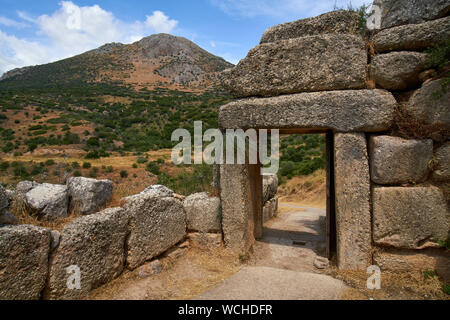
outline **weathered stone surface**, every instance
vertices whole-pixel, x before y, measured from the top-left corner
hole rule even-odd
[[[445,143],[443,146],[436,150],[434,157],[435,162],[436,164],[435,169],[433,173],[433,179],[436,181],[450,181],[450,142]]]
[[[5,193],[10,203],[13,201],[16,196],[16,191],[7,189],[6,188]]]
[[[263,223],[267,222],[268,221],[274,217],[277,216],[278,212],[278,206],[279,198],[277,197],[275,197],[266,202],[263,208]]]
[[[425,124],[434,124],[449,127],[450,125],[450,91],[448,91],[437,99],[435,93],[440,92],[441,88],[440,80],[425,82],[421,89],[417,90],[411,97],[405,107],[407,112]]]
[[[370,157],[370,164],[372,181],[378,184],[390,185],[394,184],[415,183],[419,183],[426,180],[428,172],[428,165],[433,155],[433,140],[406,140],[398,137],[388,136],[372,136],[369,143]]]
[[[46,220],[53,221],[59,218],[63,218],[68,216],[68,205],[69,201],[68,190],[66,186],[49,184],[46,183],[36,186],[28,192],[26,193],[25,198],[27,207],[33,211],[33,213],[37,215],[40,220]]]
[[[378,55],[374,58],[371,64],[371,71],[376,84],[376,85],[389,90],[401,90],[417,87],[420,83],[419,75],[424,69],[427,55],[423,53],[413,52],[395,52],[391,53]]]
[[[407,250],[394,250],[378,251],[374,253],[374,263],[381,268],[382,271],[402,271],[421,270],[419,271],[435,270],[440,277],[447,281],[450,279],[450,268],[447,267],[450,265],[450,251],[439,249],[428,249],[426,250],[417,251]]]
[[[271,199],[274,198],[278,191],[278,179],[277,175],[264,175],[263,178],[263,202],[265,203]]]
[[[50,231],[42,228],[24,225],[18,226],[8,226],[0,227],[0,300],[35,300],[39,299],[45,284],[48,270],[48,255],[50,248]]]
[[[365,269],[370,265],[371,259],[371,218],[370,195],[370,180],[366,138],[364,134],[357,133],[355,134],[335,134],[335,186],[336,208],[337,244],[337,251],[338,265],[340,269]]]
[[[252,49],[248,54],[235,68],[226,70],[221,74],[222,85],[236,97],[265,96],[273,96],[303,92],[348,89],[358,89],[365,88],[366,74],[367,54],[364,43],[360,37],[349,35],[320,35],[280,41],[260,45]]]
[[[60,232],[56,230],[52,230],[51,233],[51,243],[50,248],[51,246],[51,251],[55,250],[59,245],[60,243],[61,238],[61,234]]]
[[[183,203],[186,214],[188,230],[206,233],[212,233],[221,231],[220,210],[220,198],[216,197],[211,197],[206,193],[197,193],[187,197]]]
[[[50,257],[50,269],[48,285],[44,296],[48,299],[80,299],[88,295],[90,291],[114,279],[122,273],[124,266],[124,245],[127,232],[128,218],[121,208],[106,209],[100,213],[80,218],[68,225],[62,230],[60,243],[58,249]],[[65,269],[73,265],[79,266],[81,273],[81,290],[71,290],[67,288],[67,281],[71,274]]]
[[[408,188],[398,187],[376,187],[373,191],[373,224],[374,240],[376,244],[400,248],[419,249],[435,245],[431,240],[446,240],[449,232],[450,215],[448,210],[446,201],[440,189],[435,187],[412,187]]]
[[[9,199],[7,195],[6,191],[0,183],[0,213],[4,210],[8,209],[9,205]]]
[[[391,51],[406,51],[411,50],[413,51],[425,49],[435,44],[443,44],[450,35],[450,17],[446,17],[441,19],[420,24],[408,25],[396,27],[384,30],[376,34],[373,39],[376,52],[381,53]]]
[[[175,197],[175,195],[173,191],[166,187],[161,185],[154,185],[150,186],[140,193],[136,195],[130,196],[123,199],[122,200],[122,201],[127,202],[130,200],[141,197],[143,195],[148,194],[153,195],[157,197]]]
[[[302,128],[327,129],[336,131],[347,132],[357,131],[362,132],[375,132],[387,130],[392,124],[394,117],[394,111],[397,104],[396,100],[389,92],[381,90],[348,90],[344,91],[337,91],[310,93],[306,93],[269,98],[257,98],[234,101],[220,108],[219,119],[220,127],[226,129],[269,128],[281,129]]]
[[[328,259],[323,257],[317,256],[314,262],[314,266],[318,269],[323,270],[321,269],[325,269],[329,267],[329,261]]]
[[[161,254],[182,240],[186,233],[186,219],[184,209],[181,201],[171,197],[161,197],[152,192],[136,196],[129,200],[124,206],[125,213],[130,216],[130,234],[127,241],[127,266],[131,269],[135,269],[147,261]]]
[[[75,177],[68,180],[67,184],[71,201],[71,205],[73,210],[78,213],[84,215],[92,214],[97,212],[106,206],[106,204],[112,199],[113,183],[108,180],[98,180],[81,177]]]
[[[416,24],[431,20],[437,19],[443,17],[450,12],[450,0],[375,0],[373,6],[378,6],[381,10],[381,28],[383,29],[408,24]]]
[[[22,181],[18,183],[16,187],[16,192],[18,192],[22,194],[25,194],[32,190],[34,188],[40,185],[36,182],[30,181]]]
[[[1,211],[0,212],[0,225],[15,225],[19,224],[19,220],[13,215],[9,212],[5,210]]]
[[[189,233],[188,236],[190,240],[193,247],[202,248],[207,248],[212,249],[220,247],[222,244],[222,234],[218,233]]]
[[[261,44],[266,43],[275,42],[280,40],[284,40],[316,35],[327,34],[359,34],[359,23],[360,19],[358,13],[345,10],[339,10],[337,11],[329,12],[315,17],[299,20],[274,26],[271,27],[264,32],[261,40]]]
[[[246,253],[248,249],[252,246],[255,240],[254,235],[255,224],[253,219],[250,219],[251,214],[252,198],[249,181],[250,177],[249,167],[245,165],[221,165],[221,180],[222,222],[222,226],[224,237],[224,242],[229,249],[237,253]]]

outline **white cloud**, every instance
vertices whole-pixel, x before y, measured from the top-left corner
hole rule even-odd
[[[32,24],[37,30],[37,39],[33,41],[18,38],[0,31],[0,74],[13,68],[36,64],[46,63],[75,55],[98,47],[106,43],[113,42],[131,43],[153,33],[170,33],[176,28],[178,21],[171,19],[160,11],[156,11],[144,21],[137,21],[133,23],[128,23],[116,18],[114,14],[103,9],[99,5],[87,6],[79,6],[70,1],[61,1],[59,9],[51,14],[45,14],[35,18],[24,12],[17,12],[19,18]],[[0,24],[10,23],[14,20],[8,19],[2,21],[0,16]]]
[[[318,0],[314,1],[308,0],[210,0],[210,2],[224,12],[232,16],[252,17],[261,16],[267,16],[279,18],[302,18],[317,15],[328,11],[333,10],[335,4],[339,7],[347,8],[348,4],[350,4],[354,7],[358,7],[364,4],[371,4],[373,0]]]
[[[25,23],[16,21],[2,16],[0,16],[0,25],[3,25],[7,27],[12,27],[21,29],[24,28],[29,27],[29,25]]]
[[[174,20],[170,20],[168,16],[166,16],[163,12],[159,11],[154,11],[152,16],[147,16],[147,18],[145,22],[145,25],[152,29],[157,33],[169,33],[177,26],[178,22],[178,21]]]

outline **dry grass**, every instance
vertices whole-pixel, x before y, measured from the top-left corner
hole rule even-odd
[[[301,176],[295,177],[288,181],[279,188],[279,193],[282,197],[283,202],[292,202],[303,205],[312,207],[316,207],[324,209],[326,206],[326,170],[319,170],[312,174],[307,176]]]
[[[346,300],[365,300],[369,299],[380,300],[450,300],[450,297],[442,291],[442,284],[437,277],[426,279],[423,273],[419,271],[403,272],[382,272],[381,279],[381,290],[371,290],[367,289],[367,280],[370,275],[362,271],[345,271],[334,268],[330,270],[330,275],[345,282],[350,288],[345,290],[341,299]]]
[[[189,248],[186,255],[176,260],[166,257],[159,258],[163,268],[163,273],[144,279],[139,278],[139,268],[131,272],[128,271],[119,278],[112,282],[92,292],[89,299],[96,300],[116,300],[120,299],[143,300],[184,300],[191,299],[200,294],[216,286],[232,275],[239,271],[242,267],[234,255],[222,248],[211,250],[193,248]]]
[[[450,138],[450,132],[449,128],[443,125],[433,124],[426,125],[414,116],[410,114],[401,106],[396,108],[395,117],[395,126],[393,130],[394,134],[407,139],[426,139],[431,138],[438,142],[444,142]]]
[[[20,224],[37,226],[51,229],[52,230],[56,230],[61,232],[64,227],[72,222],[82,216],[75,211],[68,217],[59,219],[56,221],[40,221],[27,206],[24,200],[22,195],[16,195],[12,202],[11,207],[11,212],[14,216],[18,218]]]

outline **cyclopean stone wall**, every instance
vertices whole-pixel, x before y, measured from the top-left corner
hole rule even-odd
[[[422,1],[400,1],[376,0],[382,8],[381,23],[383,30],[362,33],[356,26],[360,25],[359,15],[346,11],[338,11],[273,27],[264,32],[260,45],[256,47],[234,68],[225,71],[222,76],[223,84],[237,100],[221,107],[219,114],[219,124],[222,129],[280,129],[282,133],[304,133],[331,132],[334,136],[334,183],[337,243],[337,262],[340,269],[364,269],[377,262],[386,270],[409,266],[420,267],[417,262],[429,259],[424,265],[439,267],[450,263],[444,249],[439,249],[438,241],[445,242],[448,238],[450,227],[449,196],[450,173],[449,164],[450,91],[436,98],[435,92],[440,89],[440,79],[435,79],[426,65],[427,54],[423,51],[432,45],[444,43],[450,36],[450,1],[434,0],[425,5]],[[260,214],[254,209],[260,207],[248,201],[262,201],[263,195],[255,195],[262,180],[249,166],[222,165],[221,192],[224,236],[227,246],[239,252],[246,252],[253,245]],[[413,2],[420,2],[419,6],[411,6]]]
[[[76,198],[83,205],[78,207],[85,215],[64,226],[61,232],[40,227],[27,225],[19,225],[18,220],[7,211],[10,205],[10,201],[4,188],[0,185],[0,212],[3,217],[0,221],[0,300],[25,300],[48,299],[54,300],[81,299],[87,297],[91,291],[115,279],[126,270],[133,270],[166,253],[189,237],[192,245],[203,248],[218,247],[222,242],[220,207],[220,199],[212,197],[205,193],[189,196],[183,204],[183,198],[164,186],[150,186],[141,193],[122,200],[123,207],[109,208],[93,214],[86,213],[101,205],[106,206],[104,198],[112,192],[112,188],[107,181],[99,181],[91,179],[71,179],[68,184],[76,190]],[[23,193],[42,185],[31,182],[18,183],[16,191],[8,191],[19,196],[15,201],[23,200]],[[80,288],[68,286],[68,282],[73,274],[73,265],[80,269]],[[62,189],[62,186],[45,185],[47,190]],[[80,184],[87,184],[84,194]]]

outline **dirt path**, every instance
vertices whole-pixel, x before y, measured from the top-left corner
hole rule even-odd
[[[313,265],[317,255],[322,256],[326,253],[325,234],[325,224],[326,214],[325,210],[300,206],[291,204],[280,203],[279,215],[265,224],[263,232],[263,238],[255,243],[253,257],[249,264],[256,266],[261,266],[303,272],[317,272],[317,270]]]

